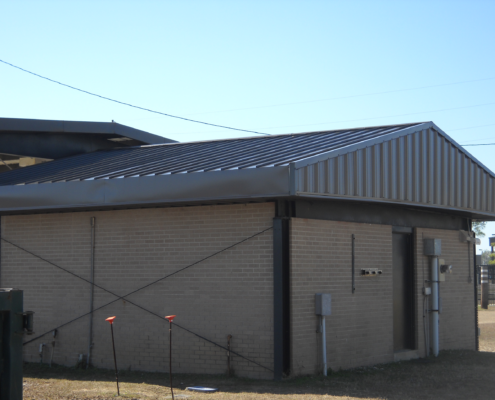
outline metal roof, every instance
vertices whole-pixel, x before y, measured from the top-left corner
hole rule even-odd
[[[116,138],[126,138],[138,141],[145,144],[172,143],[176,141],[170,139],[114,122],[73,121],[53,120],[26,119],[10,118],[0,118],[0,134],[9,132],[22,133],[20,132],[39,133],[92,134],[105,135]]]
[[[175,141],[156,135],[113,122],[91,122],[0,118],[0,172],[1,172],[72,156],[101,150],[150,144],[169,143],[175,143]]]
[[[366,146],[352,146],[345,149],[337,150],[312,159],[294,163],[293,169],[292,194],[303,197],[338,198],[408,204],[436,208],[474,212],[495,216],[495,177],[493,173],[433,124],[425,124],[409,134],[389,137],[384,141],[369,141]]]
[[[107,150],[71,157],[0,174],[0,212],[81,209],[108,207],[149,206],[210,201],[238,201],[287,197],[298,198],[319,198],[402,204],[433,209],[460,212],[471,218],[495,220],[495,175],[454,141],[432,122],[411,124],[210,141],[155,145]]]
[[[287,165],[292,162],[302,160],[312,156],[384,136],[420,124],[407,124],[390,126],[292,134],[197,142],[179,143],[104,150],[63,159],[6,173],[0,174],[0,186],[11,185],[104,179],[111,179],[160,175],[244,169]]]

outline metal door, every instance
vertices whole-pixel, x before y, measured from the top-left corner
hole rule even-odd
[[[394,351],[398,351],[415,348],[414,321],[414,277],[412,257],[412,235],[405,233],[393,233],[393,329]]]

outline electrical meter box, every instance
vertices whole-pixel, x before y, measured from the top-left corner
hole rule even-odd
[[[424,255],[429,256],[440,256],[441,254],[441,239],[424,239]]]
[[[22,354],[23,344],[23,337],[25,333],[32,333],[33,312],[23,312],[23,291],[15,289],[0,289],[0,399],[4,400],[22,400],[23,380],[23,374],[22,370],[23,366]]]
[[[329,294],[328,294],[319,293],[315,294],[315,311],[316,315],[325,316],[331,315],[331,295]]]

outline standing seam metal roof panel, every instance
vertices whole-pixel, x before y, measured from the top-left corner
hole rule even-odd
[[[145,146],[94,152],[0,174],[0,211],[85,208],[90,207],[169,204],[169,203],[244,199],[277,198],[290,196],[404,204],[422,207],[460,211],[477,218],[495,219],[495,175],[435,125],[430,122],[412,124],[225,140]]]
[[[110,179],[126,177],[184,173],[232,169],[239,169],[282,165],[346,146],[382,136],[420,124],[406,124],[386,127],[364,128],[294,134],[199,142],[154,145],[98,151],[21,169],[0,175],[0,186],[109,178]]]

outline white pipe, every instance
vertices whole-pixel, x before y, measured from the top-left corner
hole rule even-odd
[[[323,375],[327,377],[327,364],[326,345],[326,331],[325,316],[321,316],[322,332],[322,340],[323,370]]]
[[[439,278],[438,257],[431,257],[431,262],[432,304],[431,314],[432,344],[433,355],[437,357],[439,353],[439,292],[438,288],[439,282]]]

